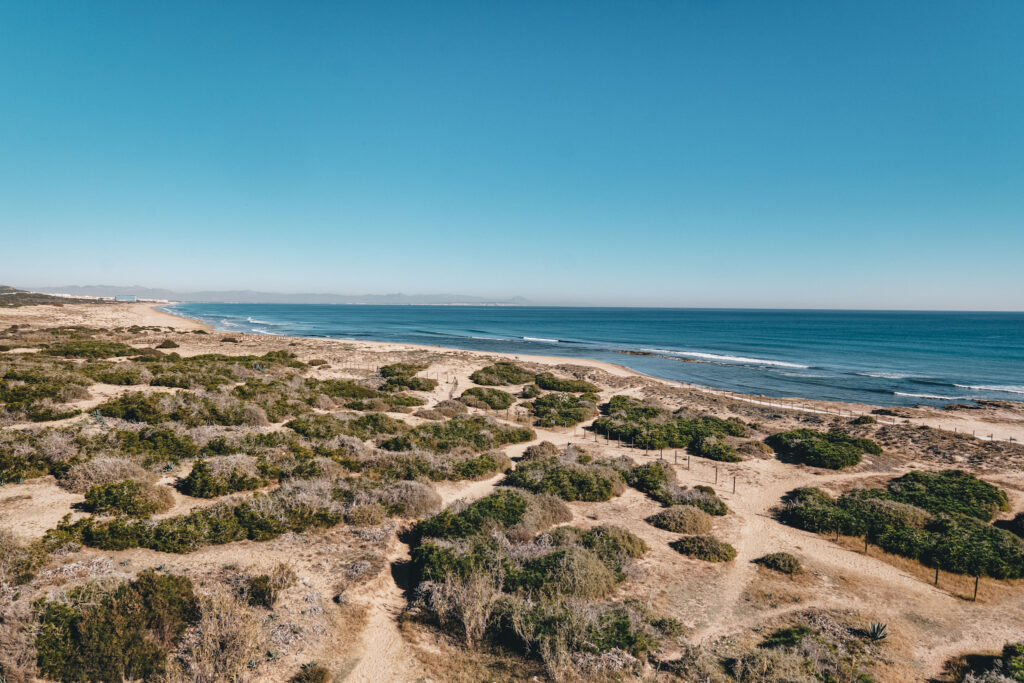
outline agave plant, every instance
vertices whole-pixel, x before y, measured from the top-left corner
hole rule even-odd
[[[886,624],[878,622],[870,622],[867,631],[868,637],[873,641],[877,642],[885,639],[888,635]]]

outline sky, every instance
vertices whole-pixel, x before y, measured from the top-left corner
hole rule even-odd
[[[975,2],[688,1],[352,2],[67,2],[0,0],[0,283],[26,287],[97,284],[355,294],[402,292],[524,297],[540,303],[680,306],[1024,310],[1024,4],[1018,0]]]

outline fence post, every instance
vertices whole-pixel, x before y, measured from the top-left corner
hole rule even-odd
[[[735,494],[736,490],[736,477],[734,474],[733,479],[732,493]]]
[[[719,473],[718,471],[718,468],[716,465],[715,470],[715,482],[714,482],[717,486]]]

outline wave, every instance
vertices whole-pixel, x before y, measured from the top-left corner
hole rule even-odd
[[[248,323],[263,325],[282,326],[287,324],[283,322],[277,322],[258,319],[251,317],[247,317],[246,319]]]
[[[973,397],[969,396],[948,396],[928,394],[897,392],[892,392],[892,394],[900,396],[940,400],[973,400]]]
[[[559,339],[542,338],[538,338],[534,337],[524,336],[522,339],[525,341],[529,341],[549,343],[559,343]]]
[[[803,369],[807,369],[811,366],[806,365],[780,361],[702,352],[690,351],[677,351],[662,349],[645,349],[643,351],[693,358],[724,362],[780,367]]]
[[[1004,393],[1020,394],[1024,396],[1024,385],[971,385],[955,384],[954,386],[971,389]]]
[[[880,372],[859,372],[853,373],[859,376],[887,379],[910,379],[919,378],[919,376],[910,373],[892,372]]]

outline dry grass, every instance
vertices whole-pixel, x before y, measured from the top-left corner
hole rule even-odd
[[[250,677],[248,665],[252,661],[258,661],[264,648],[259,620],[249,608],[242,604],[226,589],[218,588],[202,598],[202,615],[199,622],[186,633],[176,652],[172,655],[167,677],[168,683],[208,683],[243,680]]]
[[[125,458],[111,457],[98,457],[73,466],[68,470],[67,474],[59,479],[58,484],[63,488],[71,492],[84,494],[93,486],[123,481],[127,479],[132,479],[142,482],[151,482],[155,480],[155,476],[131,460]]]
[[[712,530],[712,517],[705,512],[690,505],[676,505],[647,518],[648,522],[658,528],[677,533],[688,534],[706,534]]]

